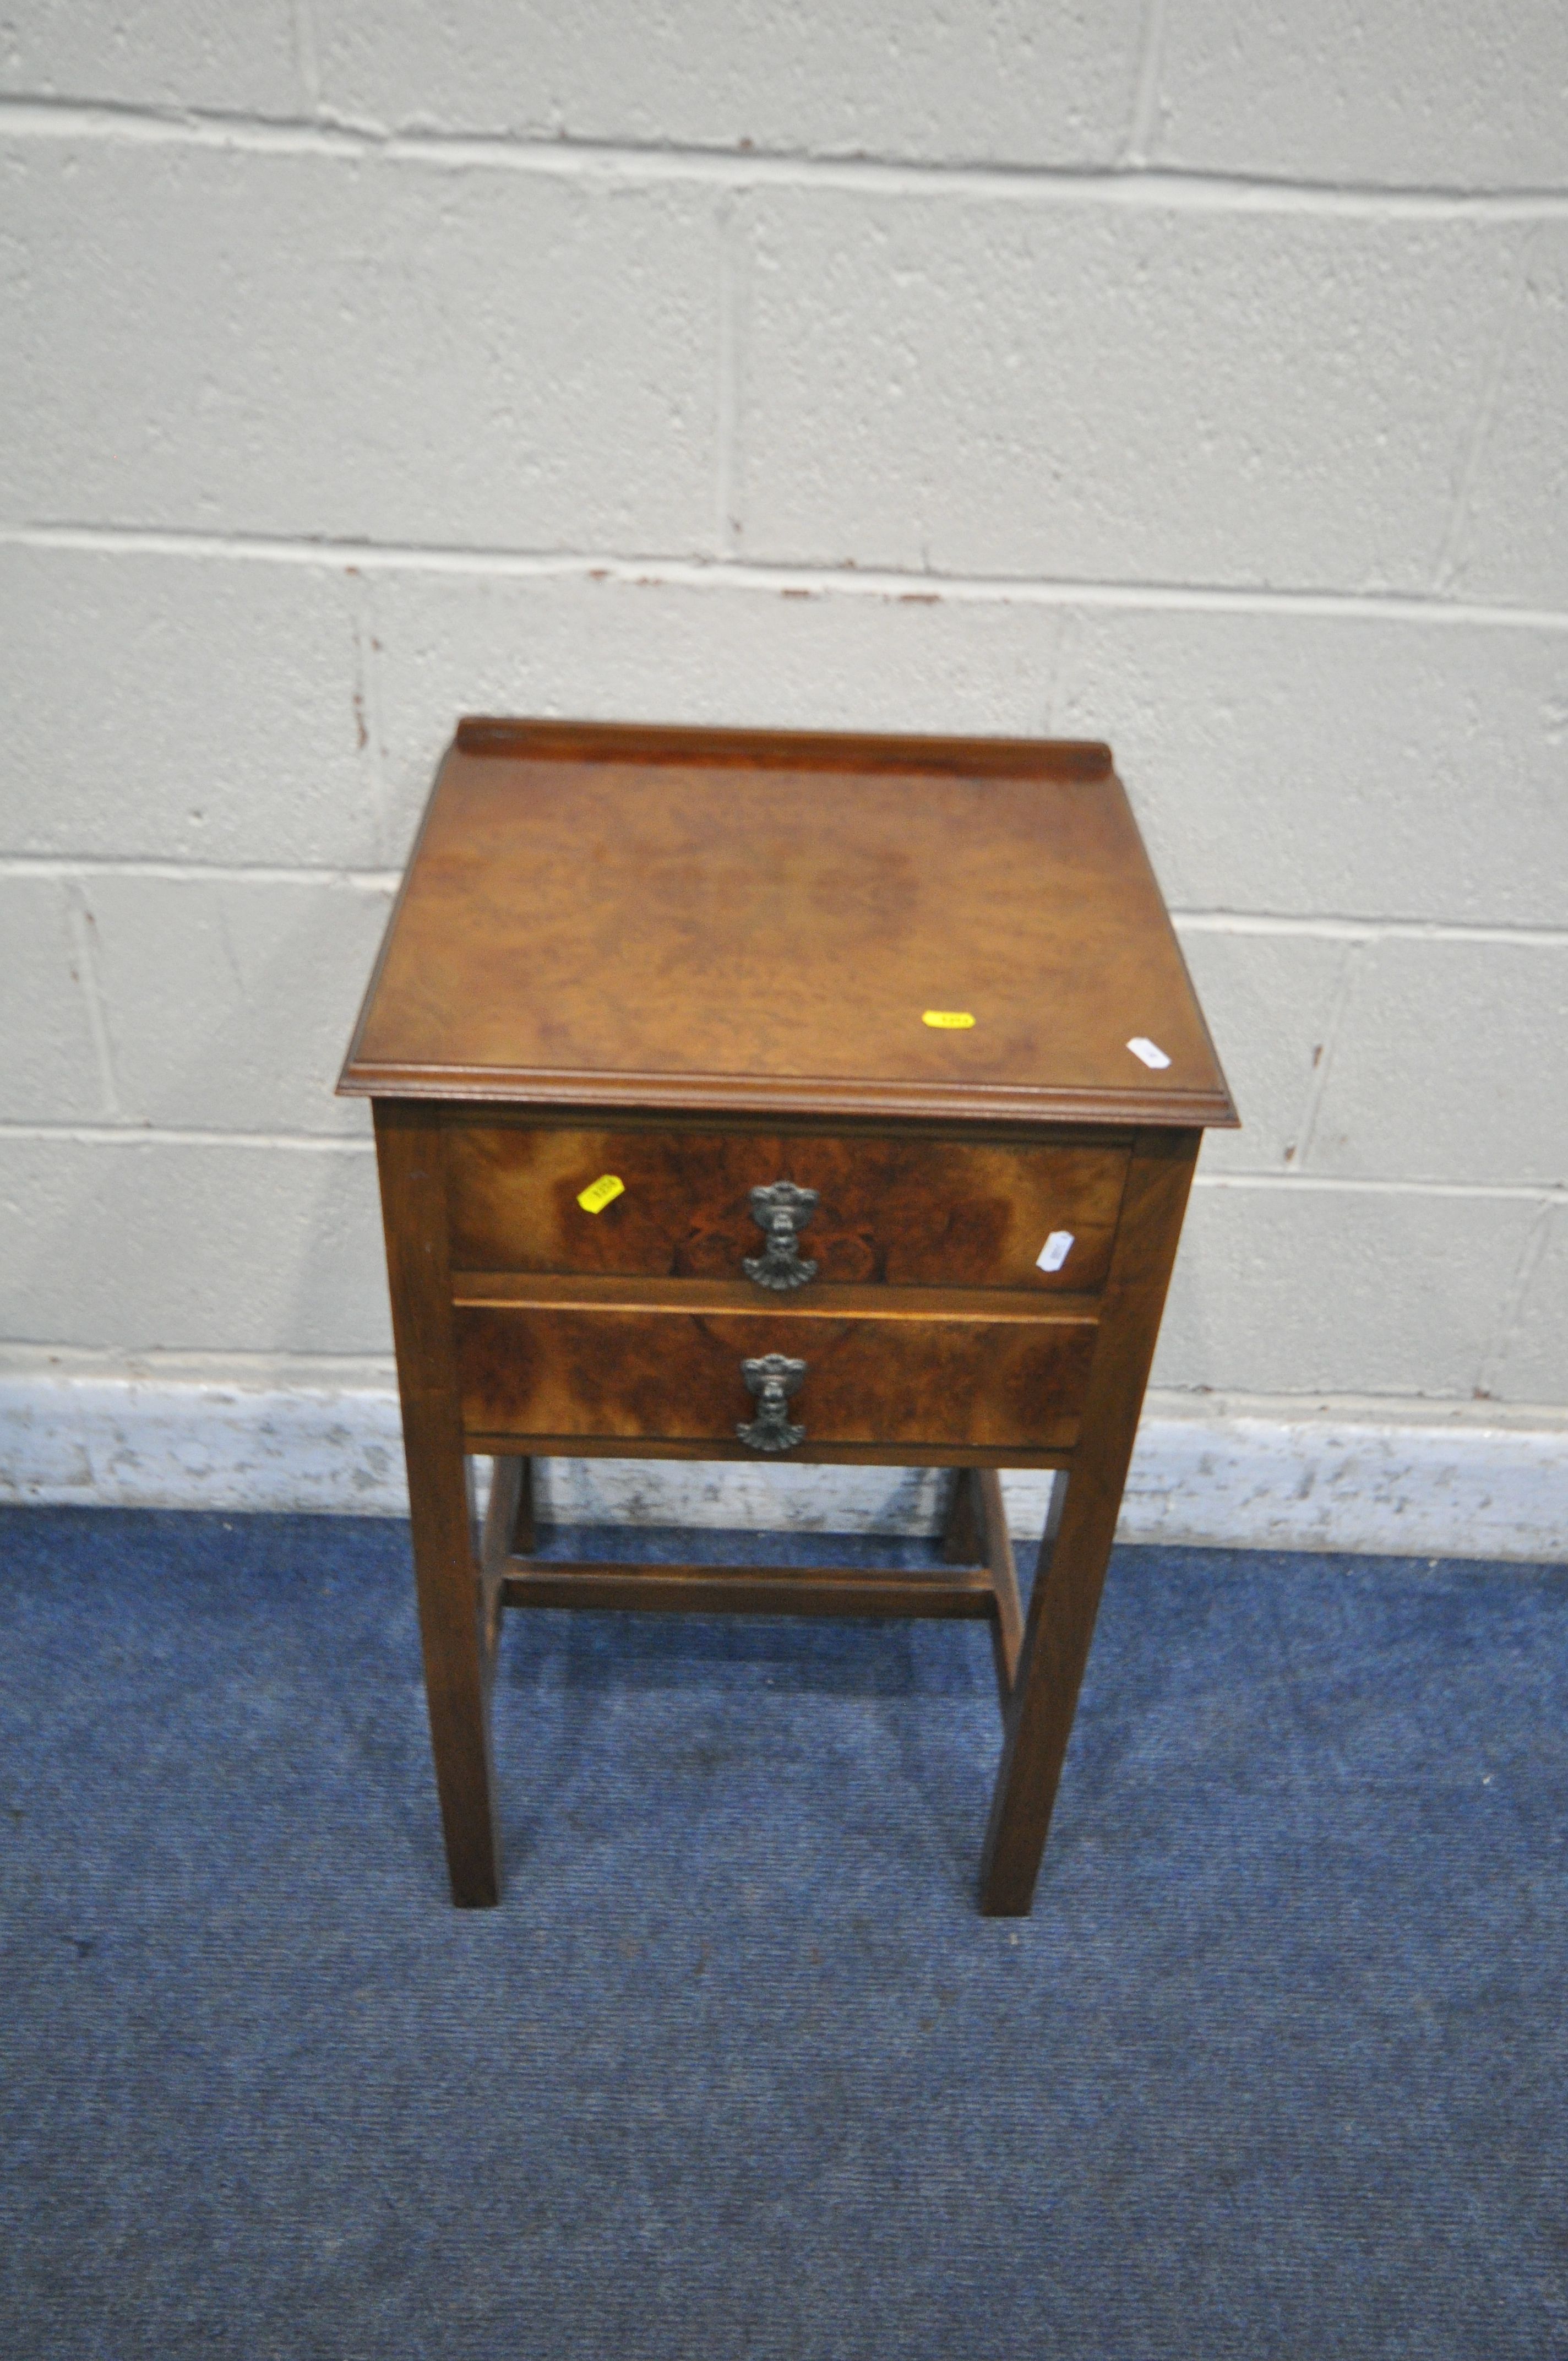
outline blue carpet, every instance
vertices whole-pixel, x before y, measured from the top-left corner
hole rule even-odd
[[[998,1732],[984,1628],[513,1616],[497,1705],[510,1890],[499,1912],[456,1915],[444,1899],[402,1526],[368,1521],[0,1511],[0,1857],[5,1866],[0,2352],[82,2361],[1155,2361],[1567,2355],[1568,1584],[1561,1574],[1489,1565],[1142,1549],[1117,1554],[1034,1919],[981,1921],[972,1894]]]

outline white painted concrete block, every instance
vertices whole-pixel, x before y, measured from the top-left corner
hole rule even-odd
[[[249,0],[243,8],[214,0],[23,0],[0,23],[0,91],[15,95],[282,116],[300,111],[293,12],[286,0]]]
[[[1488,1389],[1501,1401],[1554,1405],[1568,1397],[1568,1202],[1539,1210],[1541,1234],[1536,1240],[1519,1314],[1488,1376]]]
[[[1442,189],[1562,187],[1568,179],[1568,16],[1555,0],[1426,0],[1416,13],[1399,0],[1319,0],[1309,9],[1287,0],[1257,0],[1240,9],[1230,0],[1180,0],[1165,13],[1151,160],[1230,173]]]
[[[206,1377],[38,1418],[21,1459],[76,1497],[395,1506],[385,1384],[309,1381],[319,1357],[388,1350],[373,1163],[328,1093],[382,918],[378,894],[287,873],[399,864],[455,716],[466,709],[1110,738],[1173,903],[1247,1126],[1208,1144],[1182,1257],[1125,1530],[1183,1538],[1541,1554],[1568,1366],[1568,1233],[1546,1199],[1431,1191],[1560,1181],[1565,952],[1548,944],[1347,939],[1340,921],[1563,930],[1568,710],[1568,232],[1553,219],[1191,192],[838,173],[736,188],[730,166],[324,148],[313,134],[197,139],[102,116],[49,132],[46,105],[5,150],[11,269],[0,302],[15,426],[1,527],[104,529],[108,548],[1,548],[0,850],[81,861],[80,877],[0,877],[0,966],[11,1002],[0,1115],[12,1123],[151,1126],[108,1142],[0,1137],[7,1326],[43,1354],[206,1356]],[[213,8],[39,0],[0,34],[0,88],[136,108],[293,114],[319,58],[325,112],[395,128],[959,164],[1101,164],[1132,128],[1145,34],[1156,106],[1139,153],[1207,172],[1454,187],[1563,184],[1567,30],[1543,0],[1436,0],[1418,28],[1387,0],[1332,0],[1311,23],[1282,7],[972,0],[954,13],[698,0],[585,16],[518,0]],[[928,1518],[928,1478],[795,1470],[790,1519]],[[576,1466],[548,1479],[578,1510],[669,1516],[669,1471]],[[1417,1403],[1483,1394],[1541,1427],[1519,1442],[1408,1441]],[[656,577],[726,551],[835,572],[831,586]],[[704,1472],[698,1512],[718,1522],[759,1510],[740,1476]],[[621,579],[485,569],[506,550],[613,566]],[[431,554],[354,576],[323,548],[336,538]],[[117,862],[266,868],[274,880],[113,874]],[[1457,620],[1380,613],[1381,592],[1469,602]],[[183,1137],[208,1126],[320,1137],[239,1148]],[[293,1373],[222,1393],[225,1369],[281,1353]],[[1387,1415],[1333,1433],[1327,1397],[1384,1400]],[[901,600],[854,575],[883,565],[928,576]],[[1352,597],[1246,610],[1253,588]],[[103,1033],[70,970],[91,952]],[[166,555],[124,544],[140,526],[172,536]]]
[[[271,864],[386,862],[378,787],[365,731],[365,692],[357,675],[355,581],[340,568],[186,555],[0,547],[0,600],[7,660],[0,669],[0,846],[10,852]]]
[[[387,1352],[389,1332],[373,1157],[346,1144],[310,1149],[143,1138],[129,1131],[122,1142],[0,1137],[0,1205],[9,1242],[0,1274],[0,1334],[28,1344],[116,1349],[356,1354]]]
[[[1287,1396],[1322,1393],[1471,1399],[1504,1322],[1536,1210],[1530,1202],[1279,1184],[1268,1187],[1201,1180],[1192,1196],[1155,1367],[1160,1387]]]
[[[100,966],[121,1104],[126,1116],[156,1125],[237,1131],[366,1132],[365,1103],[334,1099],[332,1093],[389,910],[391,888],[273,882],[100,875],[85,882],[101,943]]]
[[[1515,626],[1389,620],[1365,616],[1084,609],[1069,625],[1052,725],[1065,734],[1107,736],[1115,748],[1166,893],[1190,908],[1546,927],[1563,924],[1568,859],[1568,802],[1562,786],[1568,694],[1568,632]]]
[[[1463,517],[1453,535],[1446,580],[1456,594],[1562,609],[1568,605],[1568,226],[1557,221],[1534,225],[1521,266],[1496,399],[1480,423],[1474,470],[1466,485]],[[1568,95],[1559,94],[1559,119],[1568,126]],[[1558,732],[1562,738],[1568,704],[1559,708]],[[1568,42],[1568,9],[1560,17]]]
[[[1063,0],[973,0],[961,9],[894,8],[872,0],[674,0],[659,7],[561,9],[536,0],[447,0],[436,6],[395,0],[369,14],[348,0],[315,0],[323,103],[338,113],[396,126],[607,140],[933,159],[1076,163],[1109,161],[1124,136],[1137,69],[1143,12],[1137,0],[1115,0],[1091,11]]]
[[[707,724],[1039,734],[1046,727],[1060,620],[1054,609],[708,585],[486,576],[378,573],[370,586],[388,776],[397,802],[400,842],[408,841],[456,716],[471,710]]]
[[[1181,947],[1241,1116],[1243,1130],[1206,1134],[1202,1154],[1203,1170],[1283,1170],[1292,1163],[1301,1141],[1317,1066],[1326,1043],[1347,948],[1343,941],[1253,932],[1222,933],[1189,926],[1179,928]]]
[[[1568,1184],[1568,945],[1393,939],[1364,948],[1353,961],[1346,1002],[1330,1057],[1311,1138],[1300,1160],[1304,1170],[1367,1178],[1387,1177],[1494,1184]]]
[[[73,914],[68,888],[57,879],[12,875],[0,877],[0,1119],[27,1123],[101,1118],[109,1111],[90,1014],[86,964],[92,950],[80,908]]]
[[[770,191],[750,201],[756,244],[745,342],[740,473],[745,549],[751,556],[1056,578],[1366,589],[1425,588],[1442,547],[1457,472],[1507,308],[1509,277],[1525,233],[1517,226],[1115,206],[1088,198],[1047,203]]]
[[[32,258],[1,313],[18,426],[11,456],[15,499],[31,517],[453,545],[706,549],[713,540],[718,263],[711,191],[576,183],[530,174],[170,145],[26,140],[11,150],[10,230]]]

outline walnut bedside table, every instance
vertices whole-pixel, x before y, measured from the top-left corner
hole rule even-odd
[[[981,1882],[986,1913],[1027,1912],[1077,1699],[1202,1126],[1234,1126],[1234,1108],[1108,748],[1098,744],[802,735],[466,719],[440,771],[339,1087],[373,1098],[433,1752],[455,1899],[485,1905],[499,1896],[488,1700],[503,1608],[538,1606],[978,1617],[992,1625],[1005,1735]],[[926,1574],[535,1562],[530,1462],[549,1455],[938,1466],[954,1470],[942,1573]],[[1025,1624],[996,1469],[1060,1470]],[[468,1454],[495,1457],[490,1507],[477,1545],[466,1475]]]

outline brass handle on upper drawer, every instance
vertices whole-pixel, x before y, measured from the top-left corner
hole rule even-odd
[[[819,1202],[818,1191],[782,1180],[767,1186],[753,1187],[749,1195],[752,1218],[765,1234],[766,1244],[761,1256],[743,1257],[742,1269],[755,1283],[776,1291],[793,1290],[817,1276],[817,1262],[799,1256],[798,1234],[810,1220]]]
[[[748,1388],[759,1403],[755,1419],[738,1423],[737,1433],[743,1444],[757,1451],[778,1452],[795,1447],[805,1439],[806,1428],[787,1417],[787,1402],[802,1385],[807,1371],[807,1362],[774,1353],[741,1361],[741,1371]]]

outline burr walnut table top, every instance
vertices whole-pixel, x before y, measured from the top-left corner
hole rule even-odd
[[[463,722],[439,777],[342,1079],[344,1090],[385,1097],[611,1107],[1181,1126],[1233,1126],[1232,1102],[1108,748],[1091,743],[860,738],[473,719]],[[1152,1071],[1126,1046],[1134,1038],[1155,1043],[1170,1062]],[[932,1026],[927,1013],[973,1022]]]

